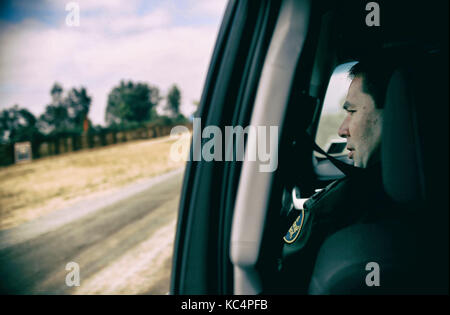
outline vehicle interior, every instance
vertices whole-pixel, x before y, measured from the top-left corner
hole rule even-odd
[[[180,205],[172,271],[171,294],[448,294],[448,6],[447,1],[429,1],[426,6],[417,6],[405,1],[376,1],[380,9],[380,26],[366,26],[366,1],[311,1],[307,0],[249,1],[230,0],[224,16],[200,103],[199,116],[205,125],[228,126],[279,126],[279,142],[276,161],[278,166],[274,172],[259,172],[259,163],[252,161],[192,161],[187,164]],[[302,198],[308,198],[331,182],[344,176],[343,168],[323,155],[316,155],[315,139],[329,82],[335,68],[372,52],[398,49],[405,56],[393,73],[387,87],[383,123],[381,170],[383,187],[391,202],[390,207],[371,220],[346,226],[325,238],[318,252],[292,249],[286,256],[283,237],[298,214],[292,204],[291,193],[295,188]],[[368,262],[377,262],[381,267],[381,286],[368,287],[364,281],[368,271],[364,268]],[[348,163],[344,155],[335,159]],[[224,152],[234,148],[224,147]]]

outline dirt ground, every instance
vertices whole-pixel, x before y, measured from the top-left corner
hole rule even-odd
[[[71,220],[57,227],[45,223],[61,212],[55,211],[41,218],[12,229],[0,231],[0,294],[167,294],[169,290],[176,221],[183,174],[182,170],[159,176],[146,189],[79,217],[70,215]],[[64,267],[70,262],[78,264],[80,273],[80,286],[68,286],[66,282],[67,271]],[[35,229],[34,224],[45,229],[32,238],[20,236],[30,229]],[[82,211],[82,207],[69,207],[73,212]],[[18,241],[5,244],[6,239],[17,239]]]
[[[136,141],[70,153],[39,159],[29,163],[0,168],[0,230],[8,229],[40,217],[85,197],[86,196],[116,188],[143,178],[147,178],[158,175],[183,166],[185,162],[181,161],[177,162],[172,160],[169,156],[171,145],[177,140],[164,137],[156,139]],[[186,141],[190,139],[185,137]]]

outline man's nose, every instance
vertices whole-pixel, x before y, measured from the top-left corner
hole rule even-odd
[[[350,135],[348,127],[348,117],[346,117],[342,123],[338,130],[338,135],[341,137],[346,138],[350,136]]]

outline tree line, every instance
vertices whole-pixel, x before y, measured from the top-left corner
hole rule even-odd
[[[103,132],[109,130],[126,130],[136,128],[148,123],[153,122],[165,125],[186,123],[187,119],[180,112],[181,92],[176,84],[172,85],[166,97],[162,97],[158,88],[141,82],[121,81],[118,86],[113,87],[108,95],[105,115],[106,127],[92,125],[88,116],[92,98],[85,87],[73,88],[65,92],[61,84],[55,82],[50,91],[51,101],[45,108],[44,112],[38,118],[25,108],[15,105],[0,112],[0,143],[12,143],[24,141],[41,142],[46,138],[70,134],[80,134],[84,132]],[[157,115],[156,108],[164,98],[166,102],[164,110],[168,113],[164,115]]]

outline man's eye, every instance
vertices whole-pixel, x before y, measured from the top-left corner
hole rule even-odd
[[[352,115],[357,111],[355,110],[347,110],[347,112],[351,115]]]

